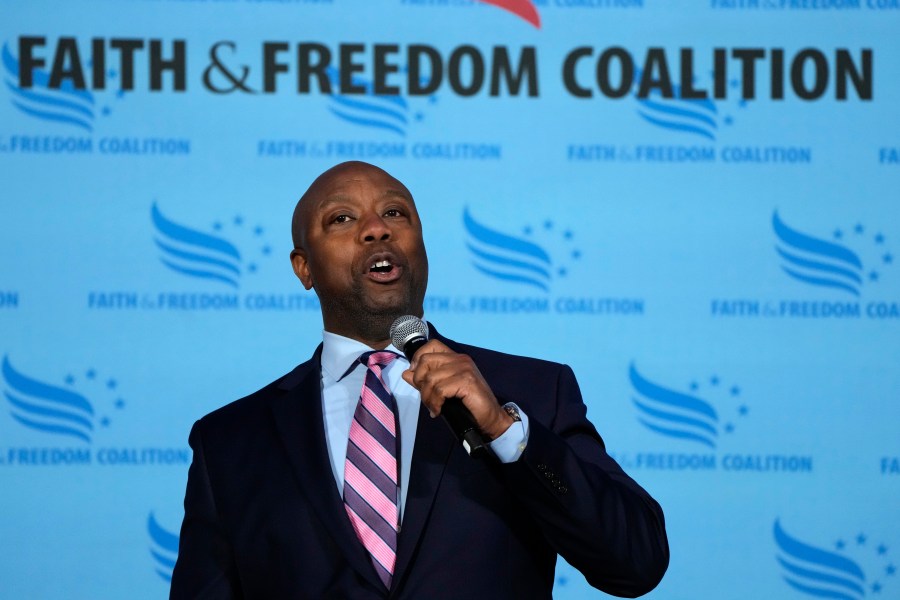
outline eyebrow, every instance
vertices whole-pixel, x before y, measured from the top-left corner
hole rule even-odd
[[[345,194],[336,194],[327,197],[322,200],[318,206],[319,210],[327,209],[331,205],[352,200],[352,197]],[[400,190],[388,189],[381,196],[381,198],[385,198],[398,197],[408,202],[412,203],[414,202],[408,194]]]

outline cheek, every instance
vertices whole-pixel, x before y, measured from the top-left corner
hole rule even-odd
[[[334,247],[322,248],[316,253],[315,260],[310,261],[310,270],[314,285],[318,287],[340,287],[347,284],[352,278],[354,255],[344,247]]]

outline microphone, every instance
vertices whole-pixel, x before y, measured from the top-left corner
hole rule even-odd
[[[476,458],[482,457],[488,453],[487,446],[480,433],[471,414],[460,399],[456,397],[446,398],[442,407],[441,415],[469,455]],[[407,314],[396,319],[390,329],[391,340],[395,347],[402,350],[405,355],[411,362],[416,352],[428,341],[428,327],[420,318]]]

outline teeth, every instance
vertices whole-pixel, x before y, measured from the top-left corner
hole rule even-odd
[[[381,268],[390,267],[391,265],[390,261],[386,260],[382,260],[374,263],[371,268]]]

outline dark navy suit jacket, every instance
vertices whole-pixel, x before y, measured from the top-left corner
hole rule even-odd
[[[277,381],[198,420],[189,441],[194,453],[189,473],[178,560],[172,577],[171,598],[448,599],[522,600],[551,598],[557,553],[584,574],[590,584],[609,593],[633,598],[656,587],[668,565],[668,548],[662,510],[607,454],[600,436],[586,418],[586,408],[570,367],[458,344],[435,335],[455,351],[469,354],[501,403],[514,402],[529,416],[530,434],[526,450],[516,463],[470,459],[441,419],[431,419],[423,408],[420,412],[392,589],[385,590],[348,520],[331,471],[325,440],[320,387],[320,352]]]

